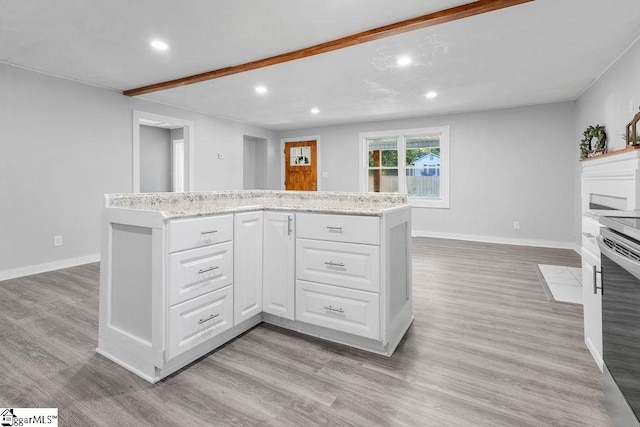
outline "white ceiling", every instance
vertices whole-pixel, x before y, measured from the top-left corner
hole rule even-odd
[[[497,108],[574,99],[640,35],[640,2],[636,0],[538,0],[525,4],[309,58],[192,85],[140,96],[143,98],[279,130],[342,123]],[[0,0],[0,62],[11,64],[120,91],[264,58],[468,2],[448,0],[326,0],[319,2],[292,0],[231,0],[138,0],[134,1],[112,0]],[[153,52],[148,43],[155,38],[163,39],[171,46],[167,52]],[[413,64],[401,69],[394,63],[399,55],[411,55]],[[267,95],[258,96],[253,89],[259,84],[268,87]],[[432,101],[425,98],[424,94],[433,89],[440,95]],[[321,109],[320,115],[310,114],[312,106]]]

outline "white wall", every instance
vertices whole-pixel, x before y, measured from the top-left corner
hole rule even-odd
[[[140,192],[170,192],[172,188],[172,145],[171,132],[169,129],[143,125],[140,125]]]
[[[590,125],[600,124],[605,126],[608,139],[608,151],[612,151],[625,148],[625,142],[622,136],[625,132],[626,126],[639,110],[640,102],[640,78],[638,74],[640,67],[640,41],[637,41],[587,90],[577,99],[575,111],[576,119],[576,135],[575,142],[576,158],[579,157],[578,145],[586,128]],[[580,176],[582,168],[582,163],[576,160],[575,165],[576,198],[575,213],[577,218],[581,218],[580,189]],[[576,228],[576,242],[579,243],[581,223],[577,221]],[[634,108],[633,114],[629,112],[629,100],[633,100]]]
[[[573,247],[576,232],[574,211],[575,195],[574,168],[576,152],[575,147],[574,102],[565,102],[525,107],[460,114],[306,129],[282,132],[281,138],[309,135],[319,135],[321,140],[321,157],[322,171],[328,173],[328,178],[322,178],[322,189],[332,191],[358,191],[358,153],[359,133],[373,131],[449,125],[451,145],[451,200],[449,209],[414,208],[412,217],[414,233],[458,237],[491,241],[524,243],[568,247]],[[513,221],[521,222],[521,230],[513,230]]]
[[[242,189],[243,137],[247,135],[268,139],[267,161],[277,162],[280,143],[276,133],[253,126],[123,96],[119,93],[0,64],[0,127],[2,131],[0,163],[0,279],[72,264],[76,261],[95,259],[99,249],[100,212],[104,193],[132,192],[132,109],[190,120],[195,124],[195,190]],[[268,188],[279,187],[279,170],[267,172]],[[63,235],[64,246],[54,248],[52,242],[54,234]],[[224,153],[224,160],[218,160],[217,153]]]
[[[243,167],[243,189],[257,189],[278,188],[279,179],[279,165],[277,159],[272,159],[271,163],[267,164],[268,157],[267,152],[269,144],[266,139],[253,137],[245,135],[243,143],[243,154],[244,158]],[[274,187],[267,187],[267,175],[271,169],[277,179],[274,183]]]
[[[256,141],[252,138],[245,136],[243,143],[243,189],[249,190],[252,189],[256,189]]]

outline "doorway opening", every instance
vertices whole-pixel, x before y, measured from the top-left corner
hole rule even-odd
[[[244,135],[243,140],[243,190],[260,189],[267,189],[267,139]]]
[[[194,127],[193,122],[177,118],[134,110],[133,115],[133,192],[172,192],[193,191],[193,141]]]

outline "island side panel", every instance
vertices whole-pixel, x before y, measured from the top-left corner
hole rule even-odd
[[[162,331],[164,314],[162,302],[165,298],[163,290],[164,266],[162,254],[164,250],[164,222],[161,214],[115,208],[106,208],[103,212],[103,225],[100,292],[100,316],[98,353],[99,353],[152,382],[158,381],[156,368],[164,367],[164,337]]]
[[[110,326],[139,339],[151,345],[152,339],[152,279],[152,228],[117,224],[112,225],[112,274],[109,310]]]
[[[387,334],[389,355],[393,352],[413,320],[412,305],[412,273],[411,208],[407,207],[386,213],[384,217],[385,269],[386,296],[385,301],[386,319],[388,323]]]

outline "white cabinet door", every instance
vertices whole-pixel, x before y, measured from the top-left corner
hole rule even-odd
[[[300,321],[376,340],[380,338],[380,321],[379,294],[356,290],[297,280],[296,309],[296,319]]]
[[[380,245],[380,218],[376,216],[365,216],[343,215],[302,213],[296,215],[298,228],[297,229],[297,237],[301,238],[363,244]]]
[[[380,259],[378,246],[332,242],[316,240],[297,239],[296,260],[297,279],[374,292],[379,292]]]
[[[169,308],[169,325],[168,360],[198,345],[231,328],[233,311],[232,306],[232,285],[195,298]]]
[[[219,244],[174,253],[169,255],[169,279],[168,294],[170,306],[226,286],[233,283],[233,242],[227,242]]]
[[[585,342],[596,362],[601,370],[603,365],[602,352],[602,301],[601,290],[597,289],[594,293],[594,278],[596,281],[596,286],[601,287],[601,274],[594,274],[594,267],[597,273],[601,271],[601,266],[600,259],[587,250],[582,249],[582,272],[583,294],[584,325],[585,333]]]
[[[295,230],[295,217],[293,213],[271,212],[264,212],[264,253],[263,258],[264,262],[263,271],[263,312],[293,320],[295,316],[294,306],[295,302]]]
[[[216,216],[210,216],[172,220],[169,223],[169,252],[175,252],[219,243],[232,240],[233,234],[232,226],[233,222],[232,215],[220,215]]]
[[[262,312],[263,260],[263,211],[236,214],[234,220],[234,325],[237,325],[253,316]]]

